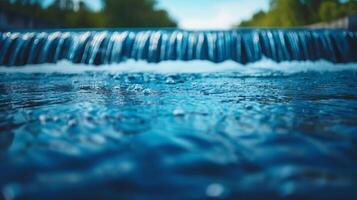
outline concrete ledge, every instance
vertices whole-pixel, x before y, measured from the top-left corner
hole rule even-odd
[[[317,29],[325,28],[334,29],[344,29],[353,30],[357,30],[357,14],[349,17],[346,17],[341,19],[326,23],[320,23],[314,24],[307,26],[308,28]]]

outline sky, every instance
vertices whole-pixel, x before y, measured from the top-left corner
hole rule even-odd
[[[173,18],[177,20],[181,28],[190,29],[227,29],[232,27],[232,25],[236,24],[245,19],[249,19],[256,11],[263,10],[268,10],[269,6],[269,0],[160,0],[158,6],[160,8],[167,10]]]
[[[178,22],[180,28],[189,29],[227,29],[232,27],[232,25],[236,24],[245,19],[249,19],[256,11],[263,10],[268,10],[269,6],[269,0],[157,0],[158,3],[157,8],[167,10],[172,18]],[[99,10],[101,7],[101,0],[84,0],[92,9]],[[45,4],[53,0],[44,0]]]

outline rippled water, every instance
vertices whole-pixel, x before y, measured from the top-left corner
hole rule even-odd
[[[357,71],[353,69],[333,72],[311,71],[288,74],[276,71],[265,73],[241,73],[237,71],[229,71],[197,73],[173,73],[90,71],[78,73],[42,73],[2,72],[0,82],[0,185],[3,199],[181,199],[267,199],[282,198],[305,199],[357,199]]]

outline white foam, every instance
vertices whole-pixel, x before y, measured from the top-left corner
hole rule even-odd
[[[148,63],[145,61],[139,61],[129,60],[129,61],[117,64],[103,65],[97,66],[81,64],[74,64],[68,61],[63,60],[55,64],[50,64],[28,65],[20,67],[10,67],[0,66],[0,73],[80,73],[91,71],[102,71],[118,73],[119,72],[126,73],[147,72],[171,74],[176,73],[203,73],[226,72],[231,72],[229,71],[238,72],[244,74],[253,74],[264,72],[280,72],[288,74],[310,71],[317,71],[321,72],[328,71],[357,70],[357,63],[337,64],[324,60],[316,61],[287,61],[279,63],[268,59],[263,59],[263,60],[245,65],[240,64],[233,61],[226,61],[222,63],[214,63],[207,61],[165,61],[158,63]]]

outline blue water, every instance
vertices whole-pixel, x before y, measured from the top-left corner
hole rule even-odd
[[[349,69],[335,71],[305,70],[289,73],[276,70],[264,70],[246,73],[235,70],[224,70],[216,72],[161,72],[139,71],[135,72],[111,71],[51,72],[41,73],[37,72],[11,71],[4,69],[0,74],[0,189],[4,199],[171,199],[357,199],[357,70]],[[312,65],[317,68],[322,66]]]
[[[171,29],[129,29],[115,30],[46,30],[33,32],[33,30],[8,32],[0,33],[0,65],[14,66],[18,65],[52,63],[65,59],[75,63],[82,63],[99,65],[103,64],[120,63],[129,59],[144,60],[153,63],[170,60],[207,60],[217,63],[230,60],[240,63],[251,63],[265,58],[269,58],[278,62],[285,61],[307,60],[312,61],[323,59],[336,63],[357,62],[357,32],[337,29],[323,30],[297,29],[244,29],[221,31],[191,31]]]

